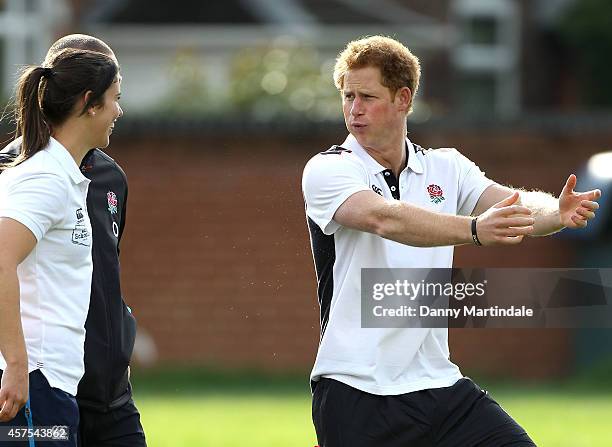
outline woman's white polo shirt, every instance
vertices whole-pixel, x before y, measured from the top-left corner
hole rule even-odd
[[[84,372],[84,359],[85,322],[89,308],[92,268],[91,248],[92,244],[91,229],[86,203],[89,180],[84,177],[67,149],[52,137],[48,146],[18,166],[7,169],[0,175],[0,216],[14,219],[28,228],[34,235],[37,241],[35,248],[18,267],[21,315],[28,356],[29,372],[39,368],[52,387],[61,389],[72,395],[76,395],[78,384]],[[0,370],[7,366],[0,354]]]

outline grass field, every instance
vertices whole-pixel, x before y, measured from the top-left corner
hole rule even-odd
[[[150,447],[212,446],[233,447],[272,447],[315,446],[316,440],[310,418],[310,397],[303,383],[281,378],[277,383],[270,379],[260,378],[241,379],[237,376],[225,382],[217,378],[202,377],[203,382],[197,383],[194,376],[176,377],[170,382],[158,378],[135,382],[135,393]],[[566,385],[517,386],[519,385],[487,385],[493,395],[528,431],[540,447],[608,447],[612,445],[612,389],[601,392],[601,387]],[[164,388],[156,387],[164,383]]]

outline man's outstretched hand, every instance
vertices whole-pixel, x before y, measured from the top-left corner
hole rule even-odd
[[[595,201],[601,197],[601,191],[597,189],[581,193],[574,191],[577,181],[576,176],[571,173],[559,197],[559,209],[560,221],[563,226],[568,228],[577,229],[586,227],[589,220],[595,218],[595,211],[599,208],[599,204]]]
[[[494,245],[513,245],[521,243],[523,238],[533,233],[535,220],[531,216],[532,212],[529,208],[517,204],[519,200],[519,193],[515,191],[512,195],[502,200],[494,205],[478,217],[477,227],[477,231],[480,242],[485,246]]]

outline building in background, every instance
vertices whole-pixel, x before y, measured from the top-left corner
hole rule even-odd
[[[281,117],[304,116],[314,120],[337,119],[339,112],[337,94],[330,79],[336,54],[348,41],[359,35],[381,33],[394,35],[411,45],[424,60],[446,53],[455,40],[453,27],[439,18],[417,13],[402,4],[388,1],[389,8],[370,8],[363,2],[333,0],[329,1],[263,0],[212,2],[203,8],[201,2],[185,0],[174,1],[172,10],[168,11],[165,3],[139,0],[108,2],[94,2],[91,10],[82,16],[82,26],[109,42],[123,61],[126,105],[132,110],[142,112],[169,111],[200,114],[236,113],[264,121]]]
[[[417,53],[423,64],[424,75],[414,114],[410,117],[411,138],[436,148],[454,145],[499,181],[558,193],[563,181],[592,155],[611,149],[612,129],[608,113],[595,113],[587,89],[605,104],[608,73],[597,64],[609,61],[600,44],[609,24],[590,26],[594,7],[596,20],[609,0],[286,0],[175,0],[170,3],[158,0],[0,0],[0,80],[4,98],[10,97],[19,65],[39,62],[56,37],[77,31],[97,35],[112,45],[122,65],[124,116],[115,131],[110,149],[126,169],[130,179],[129,223],[121,250],[124,293],[139,322],[141,360],[230,367],[304,370],[311,366],[318,338],[316,289],[299,185],[302,166],[313,153],[343,140],[344,132],[338,95],[330,79],[336,53],[357,36],[380,33],[399,38]],[[586,366],[608,354],[602,333],[560,331],[511,331],[488,333],[477,330],[452,333],[453,353],[471,371],[503,376],[542,378],[569,374],[579,361]],[[456,263],[462,267],[553,267],[611,265],[612,219],[602,209],[602,222],[584,235],[589,241],[554,238],[529,240],[515,250],[457,248]],[[595,61],[589,70],[579,70],[582,53]],[[593,28],[599,33],[591,44]],[[580,5],[587,13],[572,10]]]
[[[37,62],[53,39],[68,29],[98,35],[113,47],[121,60],[125,86],[124,104],[134,114],[213,116],[237,115],[263,121],[289,117],[307,118],[316,121],[336,119],[339,111],[331,76],[335,56],[347,41],[363,35],[381,34],[393,36],[406,43],[421,58],[425,74],[412,121],[419,122],[456,115],[513,119],[531,108],[553,108],[572,97],[571,72],[555,59],[554,45],[547,36],[574,0],[443,0],[436,2],[417,0],[380,0],[375,3],[359,0],[236,0],[204,2],[196,0],[174,0],[171,7],[164,0],[0,0],[0,50],[2,54],[2,88],[5,97],[10,94],[18,65]]]

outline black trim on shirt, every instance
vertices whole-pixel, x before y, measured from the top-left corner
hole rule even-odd
[[[338,145],[334,145],[325,151],[320,153],[322,155],[326,155],[337,154],[335,155],[341,154],[345,152],[347,153],[351,153],[353,151],[352,150],[344,148]]]
[[[426,149],[419,145],[412,142],[415,154],[419,152],[420,152],[424,155],[428,155],[426,154],[432,150],[433,149]]]
[[[400,195],[399,180],[395,176],[391,169],[387,169],[383,172],[383,176],[389,188],[394,199],[400,200]]]
[[[307,221],[311,240],[311,244],[317,277],[317,292],[320,309],[320,320],[321,328],[320,337],[322,339],[329,320],[329,316],[334,287],[333,270],[336,258],[335,249],[335,241],[333,235],[325,235],[318,225],[308,216]]]

